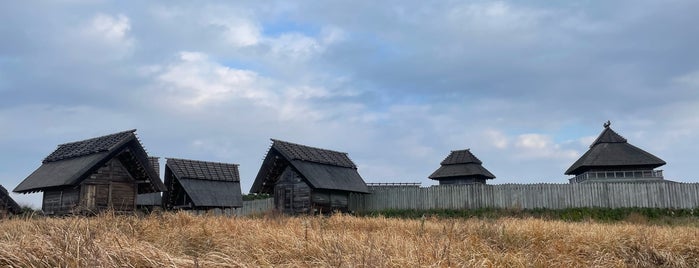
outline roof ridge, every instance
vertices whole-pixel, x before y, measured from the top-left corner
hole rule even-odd
[[[274,142],[280,142],[294,145],[304,147],[313,149],[326,151],[343,154],[348,155],[348,153],[334,150],[321,148],[317,147],[310,146],[296,143],[285,141],[271,138],[270,140],[271,140]]]
[[[167,160],[177,160],[194,162],[205,163],[222,164],[231,165],[240,166],[240,164],[234,163],[230,163],[213,161],[209,161],[197,160],[191,159],[177,158],[163,157]]]
[[[75,141],[59,144],[56,146],[59,147],[65,145],[88,141],[93,140],[95,140],[111,136],[128,133],[133,133],[138,130],[136,129],[132,129],[130,130],[122,131],[114,133],[104,135],[97,137],[90,138],[81,140]]]

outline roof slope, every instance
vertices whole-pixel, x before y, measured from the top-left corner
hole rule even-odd
[[[148,192],[164,190],[164,186],[149,161],[146,153],[136,136],[135,129],[89,139],[59,145],[57,149],[44,159],[41,166],[31,174],[14,189],[15,192],[26,193],[41,191],[48,188],[78,184],[105,163],[127,149],[133,157],[138,168],[150,185],[150,190],[143,190]]]
[[[284,155],[289,161],[294,160],[298,160],[316,163],[356,169],[356,166],[348,156],[347,153],[340,152],[324,149],[302,145],[279,140],[272,139],[274,148]]]
[[[441,165],[439,169],[438,169],[429,176],[430,179],[448,179],[452,177],[475,176],[484,177],[487,179],[492,179],[496,177],[493,174],[483,167],[481,161],[471,153],[469,149],[459,150],[453,151],[440,163]]]
[[[192,160],[171,158],[167,158],[166,164],[178,178],[211,180],[228,181],[239,182],[240,180],[237,164],[232,164]]]
[[[357,167],[353,161],[348,157],[347,153],[302,145],[274,139],[272,139],[273,143],[266,156],[250,191],[256,193],[270,191],[270,186],[273,186],[283,170],[290,165],[302,175],[314,189],[338,190],[365,193],[369,192],[365,183],[357,171]]]
[[[238,165],[234,164],[221,163],[182,159],[168,158],[166,164],[166,170],[172,171],[172,176],[177,180],[187,194],[191,199],[195,206],[200,207],[242,207],[242,195],[240,187],[240,181]],[[166,177],[166,181],[172,178]]]
[[[9,193],[6,188],[4,188],[1,184],[0,186],[0,206],[2,206],[8,210],[10,212],[15,214],[19,214],[21,212],[21,208],[9,195]]]
[[[596,140],[591,144],[590,149],[575,162],[571,166],[565,173],[567,175],[578,175],[592,168],[607,167],[618,167],[622,168],[635,167],[644,167],[652,169],[667,164],[663,160],[633,145],[629,144],[625,138],[621,136],[609,127],[609,124],[605,124],[605,128]]]

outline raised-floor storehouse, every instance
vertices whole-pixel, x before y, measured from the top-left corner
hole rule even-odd
[[[152,166],[145,150],[135,134],[136,129],[79,141],[62,144],[42,161],[41,166],[32,173],[15,188],[13,192],[22,193],[43,192],[42,209],[45,214],[56,215],[82,213],[93,213],[108,209],[117,212],[130,212],[136,209],[137,194],[142,194],[163,191],[165,187]]]
[[[369,193],[368,187],[357,171],[357,167],[352,160],[348,157],[347,153],[312,147],[288,142],[272,139],[272,145],[265,157],[249,193],[262,193],[274,195],[276,209],[286,214],[320,213],[335,211],[347,211],[349,193]]]
[[[604,124],[604,129],[595,141],[590,145],[590,149],[575,162],[572,165],[564,174],[575,176],[569,179],[570,183],[603,182],[643,182],[664,181],[662,170],[655,169],[666,164],[666,162],[652,154],[645,151],[627,142],[627,140],[612,129],[609,121]]]
[[[474,155],[470,151],[470,149],[452,151],[440,164],[441,166],[428,177],[431,179],[438,180],[440,185],[452,185],[475,184],[486,184],[486,181],[495,177],[492,173],[482,166],[482,162]]]
[[[218,209],[227,210],[242,207],[243,203],[240,184],[240,178],[237,164],[233,164],[192,160],[171,158],[167,158],[165,166],[165,170],[164,179],[167,190],[163,195],[163,204],[168,209],[179,209],[186,210],[207,211],[213,209]]]

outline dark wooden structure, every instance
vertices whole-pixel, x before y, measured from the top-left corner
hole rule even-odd
[[[7,189],[0,185],[0,219],[8,217],[8,216],[21,213],[21,207],[11,198]]]
[[[117,212],[133,212],[136,206],[136,198],[137,194],[157,192],[164,190],[164,185],[151,165],[146,152],[135,134],[136,129],[80,141],[59,145],[57,149],[43,160],[42,165],[16,187],[13,192],[22,193],[44,192],[43,197],[42,209],[45,214],[54,215],[81,213],[93,213],[103,210],[110,209]]]
[[[155,192],[151,193],[138,194],[136,203],[138,208],[144,211],[153,211],[162,209],[162,192]],[[160,167],[159,158],[151,156],[150,155],[149,160],[157,175],[160,179]]]
[[[628,143],[627,140],[612,130],[609,121],[604,124],[604,129],[595,141],[590,145],[590,149],[573,164],[565,173],[567,175],[573,175],[573,178],[569,179],[570,183],[599,182],[635,182],[664,181],[662,170],[656,170],[654,169],[667,163],[663,160],[639,148]]]
[[[441,166],[428,177],[431,179],[438,180],[440,185],[451,185],[474,184],[486,184],[486,180],[495,178],[494,175],[482,166],[482,162],[471,153],[469,149],[452,151],[441,163]]]
[[[275,208],[284,213],[291,214],[298,214],[319,212],[348,211],[348,201],[349,193],[369,193],[367,186],[357,171],[357,167],[351,160],[346,153],[311,147],[272,139],[272,145],[267,154],[251,188],[250,193],[260,193],[273,194],[275,201]]]
[[[164,179],[167,190],[163,195],[163,203],[167,209],[176,209],[204,211],[214,209],[232,209],[242,207],[243,203],[240,185],[240,178],[237,164],[220,163],[181,159],[168,158],[165,167],[165,177]]]

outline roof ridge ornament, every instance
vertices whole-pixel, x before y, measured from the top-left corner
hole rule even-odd
[[[606,120],[608,121],[603,124],[603,125],[605,129],[606,129],[610,128],[611,123],[610,120]]]

